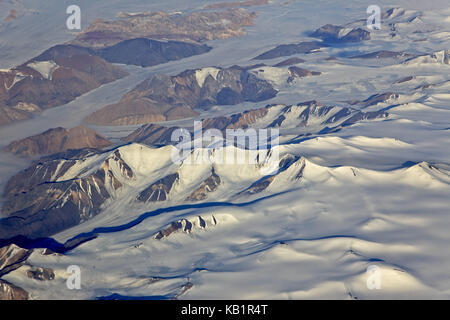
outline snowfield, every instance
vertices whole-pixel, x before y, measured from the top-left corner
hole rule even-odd
[[[207,162],[200,164],[172,162],[173,146],[154,147],[135,143],[118,143],[110,150],[80,159],[57,181],[64,181],[88,176],[108,162],[111,171],[122,185],[102,206],[102,212],[89,220],[53,236],[60,243],[85,235],[94,237],[64,254],[43,254],[44,248],[35,249],[28,260],[29,265],[54,269],[55,280],[39,281],[27,277],[28,265],[24,265],[1,278],[29,291],[32,299],[93,299],[115,295],[167,299],[450,299],[450,36],[449,1],[430,0],[427,4],[420,1],[379,1],[384,16],[381,30],[371,32],[371,40],[355,44],[330,46],[313,53],[297,55],[306,61],[297,66],[322,73],[288,82],[289,68],[272,67],[289,56],[254,62],[254,57],[281,44],[318,40],[307,37],[310,32],[328,23],[344,26],[341,37],[354,27],[363,27],[367,17],[365,1],[299,1],[272,1],[269,5],[258,7],[256,24],[247,28],[247,36],[208,42],[214,49],[205,54],[149,68],[124,67],[131,75],[96,89],[63,106],[48,110],[32,119],[0,128],[0,146],[56,126],[71,127],[78,125],[92,112],[119,100],[121,96],[150,75],[157,73],[177,74],[187,69],[197,69],[196,78],[200,88],[208,76],[216,77],[220,66],[266,64],[253,70],[253,74],[271,82],[279,92],[275,98],[258,103],[242,103],[235,106],[215,106],[195,119],[221,116],[272,105],[269,113],[249,127],[264,128],[274,121],[287,106],[292,106],[283,116],[278,159],[272,159],[280,169],[272,175],[261,169],[271,163],[229,164]],[[342,107],[364,112],[384,111],[387,117],[363,120],[326,131],[323,121],[338,114]],[[136,201],[142,191],[165,177],[178,173],[178,177],[164,201]],[[31,161],[0,151],[0,189],[13,174],[29,165]],[[98,131],[114,141],[129,134],[137,127],[95,127]],[[405,52],[411,55],[397,58],[352,59],[351,57],[381,50]],[[78,265],[81,270],[81,290],[69,290],[66,285],[69,265]],[[312,100],[332,108],[326,116],[314,112],[305,120],[298,117],[307,109],[303,102]],[[51,60],[28,65],[48,79],[57,66]],[[368,267],[379,267],[380,289],[370,289]],[[128,177],[121,166],[108,158],[116,151],[135,175]],[[160,9],[183,9],[187,2],[167,1]],[[146,11],[144,0],[130,3],[129,11]],[[192,126],[193,119],[167,122],[163,125]],[[194,150],[190,157],[213,153],[213,144],[208,148]],[[202,187],[207,197],[188,201],[189,196]],[[58,41],[69,36],[55,29],[53,33]],[[102,6],[85,3],[99,16]],[[25,15],[21,18],[32,23],[37,17]],[[386,99],[370,100],[374,96],[386,93]],[[206,1],[195,1],[190,8],[200,7]],[[1,53],[6,61],[15,61],[14,57]],[[0,49],[14,46],[0,41]],[[17,30],[13,29],[7,37],[17,37]],[[35,44],[30,55],[42,49]],[[216,174],[221,182],[211,186]],[[21,51],[26,45],[15,44]],[[248,149],[245,154],[255,157]],[[104,14],[110,18],[112,10]]]

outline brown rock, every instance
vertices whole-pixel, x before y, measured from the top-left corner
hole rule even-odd
[[[5,146],[5,151],[11,152],[18,155],[24,155],[28,156],[40,154],[49,154],[62,152],[71,149],[78,149],[89,148],[100,149],[111,145],[111,142],[94,130],[84,126],[81,126],[70,129],[59,128],[51,129],[37,135],[13,142],[6,147]]]
[[[0,300],[28,300],[29,298],[29,293],[24,290],[23,289],[12,284],[4,280],[0,279]]]
[[[100,149],[111,145],[111,142],[94,130],[84,126],[81,126],[70,129],[65,129],[60,127],[48,130],[40,134],[16,141],[7,146],[4,150],[18,155],[26,155],[28,156],[40,154],[50,154],[62,152],[71,149],[96,148]]]

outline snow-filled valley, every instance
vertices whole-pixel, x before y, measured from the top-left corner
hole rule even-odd
[[[215,153],[238,152],[239,147],[210,145],[193,150],[188,158],[197,159],[203,154],[204,162],[173,162],[174,145],[155,146],[121,140],[140,126],[90,126],[113,142],[110,147],[100,150],[50,156],[35,162],[39,157],[22,157],[0,150],[0,188],[11,187],[10,179],[27,167],[30,179],[16,187],[33,193],[44,184],[48,188],[37,195],[61,192],[61,196],[49,205],[62,210],[70,205],[83,212],[81,223],[46,237],[52,241],[31,245],[26,263],[0,277],[28,292],[31,299],[92,299],[118,297],[164,299],[450,299],[450,293],[450,77],[450,10],[446,1],[432,0],[426,5],[419,1],[379,1],[383,13],[381,30],[371,30],[371,40],[347,43],[329,43],[316,51],[291,55],[305,60],[294,65],[314,74],[278,64],[292,57],[287,55],[261,60],[254,58],[280,45],[319,40],[308,35],[325,24],[341,25],[340,39],[356,28],[365,28],[367,4],[362,1],[274,1],[266,5],[251,7],[258,15],[253,26],[246,27],[244,36],[206,42],[214,49],[204,54],[145,68],[121,65],[130,75],[99,87],[62,106],[46,110],[30,119],[0,127],[0,147],[58,126],[69,128],[82,124],[89,114],[115,102],[150,76],[159,73],[173,75],[196,68],[195,78],[200,88],[219,75],[218,67],[251,66],[248,73],[269,83],[278,91],[276,96],[261,102],[243,102],[197,109],[198,116],[157,123],[166,126],[192,127],[195,120],[228,116],[250,110],[267,108],[267,113],[246,126],[253,129],[276,128],[280,130],[280,145],[272,148],[263,162],[260,152],[243,150],[250,162],[243,164],[214,161]],[[29,5],[23,16],[12,24],[0,26],[0,47],[9,50],[0,55],[1,67],[8,68],[25,61],[51,45],[71,39],[65,30],[46,30],[54,36],[44,48],[37,44],[27,56],[13,57],[10,50],[28,48],[33,44],[15,44],[12,38],[20,34],[20,19],[30,28],[38,19]],[[90,17],[112,18],[119,11],[182,10],[199,10],[206,1],[169,1],[146,8],[144,1],[131,1],[127,8],[111,5],[102,17],[102,5],[91,5]],[[66,284],[69,275],[67,267],[77,265],[81,271],[81,290],[69,290]],[[49,80],[57,66],[52,60],[28,65]],[[44,281],[29,278],[29,271],[37,268],[52,269],[55,279]],[[379,268],[380,286],[377,290],[368,286],[371,265]],[[0,204],[9,208],[12,198],[5,192]],[[22,191],[23,202],[30,201]]]

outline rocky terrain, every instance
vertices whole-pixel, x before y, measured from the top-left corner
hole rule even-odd
[[[98,214],[103,203],[114,195],[116,190],[123,186],[112,171],[117,169],[120,174],[131,178],[133,174],[121,158],[119,152],[114,152],[104,159],[101,165],[92,172],[82,173],[78,176],[65,176],[86,159],[86,149],[81,151],[57,155],[42,159],[36,162],[30,167],[11,178],[7,185],[4,194],[6,200],[1,212],[7,217],[0,221],[0,232],[2,239],[23,236],[35,238],[48,236],[57,232],[78,224]],[[87,153],[95,156],[95,150]]]
[[[318,42],[301,42],[296,44],[283,44],[261,54],[254,58],[256,60],[261,60],[270,59],[298,54],[306,54],[314,52],[326,46],[325,44]]]
[[[256,14],[241,8],[231,8],[224,11],[212,12],[194,12],[190,14],[171,13],[163,12],[122,13],[119,20],[109,21],[98,19],[80,33],[73,42],[75,44],[90,47],[101,47],[114,45],[121,41],[136,38],[146,38],[153,39],[174,40],[192,42],[202,42],[215,39],[224,39],[232,37],[241,36],[245,34],[243,27],[253,25]]]
[[[35,155],[43,155],[63,152],[72,149],[96,148],[101,149],[111,145],[111,142],[101,135],[93,130],[85,126],[75,127],[76,128],[66,129],[62,127],[50,129],[40,134],[17,141],[13,142],[3,149],[5,151],[20,155],[32,156]]]
[[[313,32],[310,36],[315,38],[319,38],[326,42],[338,42],[342,43],[351,42],[360,42],[366,40],[370,40],[370,32],[367,31],[361,28],[347,28],[330,24],[328,24],[319,28]]]
[[[116,104],[107,106],[100,110],[95,112],[86,118],[87,123],[106,125],[131,125],[178,119],[193,117],[198,114],[196,109],[205,109],[215,105],[232,105],[247,101],[258,102],[275,97],[277,92],[270,83],[257,77],[252,73],[240,67],[220,68],[212,67],[194,70],[188,70],[175,76],[155,75],[144,81],[122,97],[121,101]]]
[[[122,41],[114,45],[105,48],[94,50],[98,55],[107,61],[113,63],[117,63],[147,67],[156,65],[208,52],[213,48],[206,45],[203,45],[178,41],[161,41],[144,38],[135,38]],[[129,53],[133,51],[133,55]]]
[[[42,110],[68,103],[77,97],[98,87],[126,76],[126,72],[95,55],[88,49],[70,45],[57,45],[47,50],[40,55],[23,64],[12,69],[0,72],[0,124],[5,124],[15,121],[30,118],[36,113]]]
[[[0,174],[2,185],[0,228],[0,299],[361,299],[448,298],[450,256],[448,246],[450,174],[449,153],[449,93],[448,6],[439,11],[428,2],[420,12],[409,1],[401,0],[407,8],[392,8],[382,0],[382,28],[377,30],[366,29],[366,4],[341,1],[261,1],[203,2],[127,3],[127,11],[114,20],[116,0],[83,4],[95,20],[69,43],[56,46],[14,68],[0,71],[0,123],[9,124],[0,128]],[[67,267],[75,264],[83,270],[82,290],[66,290]],[[201,121],[203,133],[212,128],[217,135],[179,147],[183,140],[174,130],[199,139],[194,120]],[[5,24],[12,36],[29,16],[8,9],[3,14],[11,21]],[[382,290],[367,290],[369,266],[377,266],[382,276]],[[247,135],[257,133],[262,149],[248,148]],[[226,138],[228,129],[240,129],[244,143]],[[112,63],[130,64],[129,76],[117,82],[127,74]],[[84,120],[95,125],[95,130],[80,125]],[[49,39],[59,39],[56,33],[47,31]],[[241,8],[250,6],[256,14]]]
[[[288,128],[291,135],[295,132],[302,135],[323,134],[334,132],[362,121],[368,120],[385,119],[389,116],[388,112],[381,110],[365,112],[349,107],[326,106],[316,101],[310,101],[292,105],[268,105],[262,108],[250,110],[228,116],[224,116],[212,118],[204,118],[201,123],[203,131],[214,129],[221,131],[225,138],[227,129],[245,129],[252,128],[257,129],[278,128],[282,129],[281,134]],[[170,144],[176,144],[180,141],[172,141],[172,133],[176,130],[181,128],[176,126],[168,127],[156,124],[147,124],[140,127],[123,139],[126,142],[132,142],[145,144],[151,146],[158,146]],[[353,101],[352,105],[372,106],[396,97],[392,92],[368,98],[364,101]],[[182,128],[186,131],[193,135],[192,128]]]

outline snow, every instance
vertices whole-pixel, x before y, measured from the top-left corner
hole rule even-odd
[[[216,68],[210,67],[207,68],[203,68],[199,70],[196,70],[196,74],[195,72],[197,82],[200,87],[202,87],[205,81],[208,76],[212,76],[215,79],[217,79],[217,76],[220,70]]]
[[[33,69],[41,74],[45,79],[50,80],[52,79],[52,74],[59,66],[53,61],[34,61],[36,62],[31,62],[27,64],[27,66]]]
[[[116,293],[129,296],[158,296],[173,297],[183,292],[186,285],[193,284],[179,299],[353,299],[449,298],[450,288],[449,215],[450,173],[450,114],[449,75],[443,48],[448,48],[448,1],[404,1],[397,3],[408,10],[396,9],[385,23],[395,22],[399,29],[394,39],[387,24],[382,24],[382,30],[372,33],[373,40],[354,46],[325,48],[320,52],[300,56],[307,61],[301,67],[322,72],[320,76],[304,78],[289,85],[285,81],[288,76],[286,68],[263,67],[252,71],[275,84],[280,93],[270,101],[212,108],[198,117],[226,115],[275,103],[276,107],[254,126],[261,127],[270,123],[287,104],[295,106],[283,125],[294,126],[299,122],[298,116],[305,107],[297,104],[301,101],[316,100],[325,105],[349,108],[348,100],[364,100],[376,93],[391,92],[399,93],[400,97],[362,110],[373,111],[385,108],[390,115],[387,119],[360,122],[332,134],[301,136],[296,132],[283,138],[286,143],[279,147],[281,158],[292,154],[297,160],[288,169],[277,174],[269,186],[260,193],[245,196],[242,192],[264,177],[256,164],[187,163],[177,164],[171,161],[172,147],[152,148],[138,144],[125,145],[117,149],[121,157],[135,174],[131,179],[125,176],[110,152],[89,157],[76,163],[60,180],[93,174],[106,160],[123,186],[110,202],[105,203],[102,213],[75,227],[53,236],[60,243],[95,228],[121,226],[137,219],[143,220],[131,228],[109,233],[98,232],[98,237],[61,256],[43,256],[38,249],[30,257],[31,264],[55,269],[56,279],[51,282],[30,281],[26,275],[26,265],[3,277],[29,291],[34,299],[91,299]],[[255,26],[249,27],[247,35],[239,38],[207,42],[215,49],[203,55],[145,69],[129,67],[130,76],[97,89],[64,106],[47,111],[34,119],[0,129],[0,145],[61,125],[67,127],[78,125],[87,114],[119,99],[122,95],[153,72],[176,74],[186,69],[195,69],[200,87],[208,75],[217,76],[218,69],[209,66],[251,65],[253,57],[279,44],[312,40],[303,34],[326,23],[356,27],[365,23],[366,3],[349,6],[346,1],[304,1],[279,6],[276,1],[267,7],[261,7]],[[146,204],[135,202],[138,193],[162,177],[179,172],[180,177],[166,201]],[[404,64],[400,61],[357,61],[344,57],[381,50],[405,51],[419,56]],[[219,187],[204,200],[187,204],[184,200],[210,176],[212,167],[221,180]],[[1,152],[0,157],[0,180],[3,186],[12,173],[29,165],[29,161]],[[158,231],[181,219],[195,223],[192,232],[178,231],[160,240],[154,239]],[[82,272],[82,290],[66,290],[65,281],[68,276],[65,269],[72,264],[80,265]],[[368,290],[368,266],[380,267],[381,290]],[[103,132],[119,131],[123,135],[134,128],[99,128]],[[184,8],[185,4],[168,1],[163,6]],[[309,119],[307,129],[314,128],[321,119]],[[407,76],[415,76],[411,81],[398,84],[394,82]],[[55,42],[61,39],[61,28],[55,28],[54,35]],[[328,56],[337,56],[338,63],[323,62]],[[207,223],[205,229],[198,227],[199,216]],[[35,47],[25,54],[38,54],[42,48]],[[194,157],[211,149],[194,151]],[[133,12],[148,11],[137,5]],[[381,1],[383,11],[390,1]],[[304,165],[301,178],[295,178]],[[48,66],[40,71],[49,75]],[[10,42],[21,49],[24,44]],[[190,125],[192,121],[173,121]],[[9,38],[18,34],[13,29]]]

